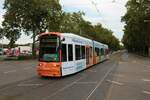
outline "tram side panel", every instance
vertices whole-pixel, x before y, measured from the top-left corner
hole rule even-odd
[[[101,51],[100,51],[102,47],[101,44],[101,43],[94,41],[93,40],[94,49],[93,47],[94,53],[94,64],[100,63],[102,61],[101,56]]]
[[[63,76],[75,73],[80,71],[84,69],[86,69],[86,59],[84,58],[79,57],[77,60],[76,55],[76,53],[82,52],[77,50],[79,49],[76,50],[76,46],[81,46],[79,47],[84,46],[82,43],[82,45],[78,43],[79,44],[72,42],[72,38],[70,37],[66,37],[64,43],[63,41],[62,45],[64,44],[66,45],[65,49],[66,47],[66,53],[65,57],[66,57],[65,61],[63,60],[63,56],[65,53],[63,51],[63,46],[62,49],[62,66],[61,68],[62,72],[62,76]],[[72,49],[70,51],[69,46],[70,45],[72,45]],[[70,55],[72,55],[72,59],[70,61]],[[80,48],[79,48],[80,50],[82,49]]]
[[[92,40],[85,40],[80,38],[72,37],[65,37],[65,41],[62,42],[62,46],[64,44],[66,45],[65,49],[66,53],[63,52],[63,47],[62,50],[62,68],[61,66],[62,76],[63,76],[75,73],[85,69],[93,65],[101,62],[105,60],[106,59],[105,54],[104,45],[103,47],[101,43],[95,41],[93,44]],[[63,60],[63,55],[66,54],[65,56],[66,58],[67,59]],[[72,46],[71,52],[70,50],[69,47],[70,49],[69,45],[73,45]],[[85,47],[84,52],[83,52],[82,47]],[[70,61],[70,55],[72,55],[72,59]],[[85,57],[83,57],[83,53],[84,54]],[[73,41],[73,40],[77,40],[78,41]]]
[[[74,57],[73,59],[74,55],[74,49],[73,51],[74,45],[70,42],[71,40],[72,39],[65,37],[64,36],[65,40],[61,43],[61,48],[62,52],[61,56],[62,54],[62,59],[61,63],[62,61],[61,70],[62,74],[61,72],[62,76],[63,76],[71,74],[75,72],[74,69],[74,65],[75,67],[74,62]],[[69,55],[73,57],[71,58],[70,60]],[[71,50],[69,49],[70,47],[70,45],[72,49]],[[68,53],[69,50],[70,53]]]

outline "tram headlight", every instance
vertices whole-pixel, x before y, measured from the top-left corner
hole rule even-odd
[[[59,67],[61,65],[57,64],[53,64],[54,67]]]
[[[41,63],[39,63],[38,66],[43,66],[43,64]]]
[[[54,64],[52,65],[55,67],[58,65]]]

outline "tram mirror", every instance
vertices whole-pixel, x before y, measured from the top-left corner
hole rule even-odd
[[[62,36],[61,41],[65,41],[65,38],[63,37]]]

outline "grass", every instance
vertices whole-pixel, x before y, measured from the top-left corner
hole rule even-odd
[[[38,57],[35,58],[31,55],[21,55],[17,57],[13,56],[8,57],[4,56],[0,56],[0,61],[9,61],[12,60],[10,61],[15,60],[27,60],[36,59]]]

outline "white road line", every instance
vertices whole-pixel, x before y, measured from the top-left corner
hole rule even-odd
[[[150,92],[148,91],[141,91],[145,94],[146,94],[150,95]]]
[[[42,86],[44,84],[18,84],[17,86],[21,87],[25,87],[34,86]]]
[[[98,71],[91,70],[87,70],[90,72],[96,73]]]
[[[150,68],[150,65],[147,65],[142,63],[136,62],[138,64],[142,65],[142,66]]]
[[[74,84],[97,84],[99,82],[77,82]]]
[[[122,86],[123,85],[125,84],[115,81],[107,80],[108,82],[118,85]]]
[[[131,61],[134,63],[137,63],[137,61],[135,60]]]
[[[142,65],[145,67],[150,67],[149,65],[143,64],[141,62],[141,66]]]
[[[123,64],[124,62],[119,61],[119,64]]]
[[[70,87],[82,79],[84,77],[82,77],[69,84],[55,92],[43,99],[43,100],[47,100],[51,97],[56,95],[60,92],[61,92]]]
[[[124,77],[124,75],[118,74],[109,74],[116,77]]]
[[[110,100],[112,93],[112,92],[114,85],[111,85],[109,90],[108,91],[107,95],[105,100]]]
[[[150,70],[143,70],[143,72],[150,72]]]
[[[150,68],[150,66],[147,66],[147,68]]]
[[[4,72],[4,74],[6,74],[16,72],[16,70],[12,70]]]
[[[142,81],[149,82],[150,82],[150,79],[142,79]]]
[[[112,70],[113,70],[114,66],[115,65],[117,64],[114,64],[112,68],[110,70],[109,69],[105,75],[99,82],[96,86],[90,93],[87,97],[86,100],[90,100],[89,99],[95,91],[102,83]]]
[[[32,68],[33,67],[25,67],[27,68],[23,68],[23,70],[28,70]]]

